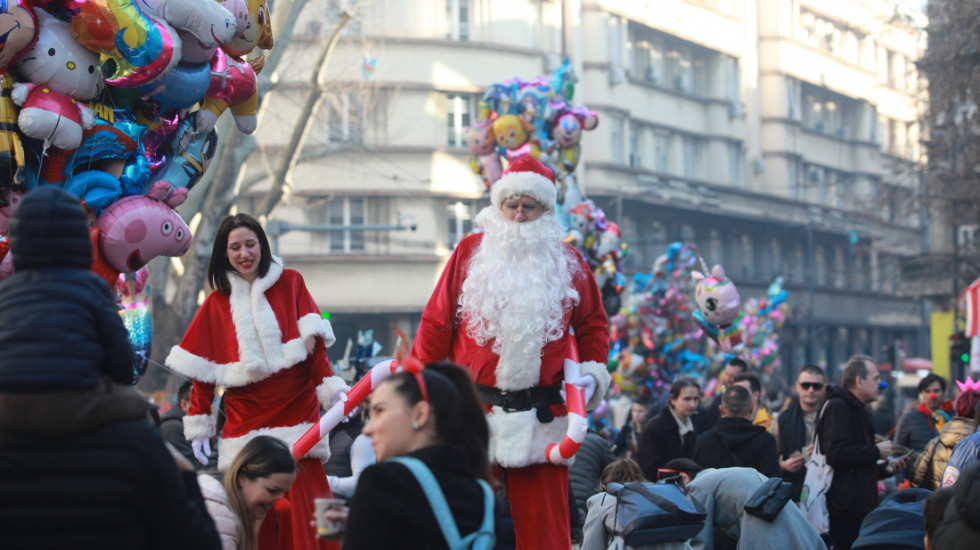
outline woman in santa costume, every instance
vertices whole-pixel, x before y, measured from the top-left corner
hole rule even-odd
[[[333,376],[325,349],[336,341],[329,322],[323,319],[300,274],[282,267],[281,260],[272,256],[266,234],[257,220],[245,213],[227,217],[219,226],[208,270],[209,283],[214,288],[191,323],[181,343],[173,348],[166,361],[168,367],[194,380],[190,410],[184,420],[185,437],[191,442],[196,457],[205,465],[210,454],[209,440],[215,435],[215,422],[210,413],[217,385],[225,387],[226,418],[219,446],[218,469],[226,470],[241,448],[258,434],[276,437],[290,446],[318,420],[320,405],[328,409],[349,390],[341,378]],[[318,548],[315,533],[308,524],[313,514],[313,498],[331,496],[322,462],[330,456],[326,437],[298,463],[298,476],[286,498],[292,503],[290,513],[270,512],[259,533],[259,548],[296,549]]]

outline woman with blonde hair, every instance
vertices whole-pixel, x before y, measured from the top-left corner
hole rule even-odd
[[[206,474],[199,475],[199,481],[208,511],[214,520],[220,536],[223,550],[257,550],[259,530],[270,511],[274,514],[279,514],[276,504],[292,486],[297,476],[297,467],[289,449],[281,440],[268,436],[257,436],[247,443],[235,457],[221,482]]]

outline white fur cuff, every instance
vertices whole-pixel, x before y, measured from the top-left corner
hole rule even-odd
[[[260,428],[249,432],[242,436],[234,438],[222,438],[219,442],[218,469],[222,471],[227,470],[238,453],[246,444],[257,436],[264,435],[278,438],[291,448],[301,436],[316,424],[310,423],[302,423],[296,426],[284,427]],[[313,458],[325,462],[330,458],[329,436],[324,436],[303,458]]]
[[[611,377],[605,364],[599,363],[594,361],[580,362],[581,375],[592,375],[598,383],[590,401],[586,405],[587,410],[592,410],[599,406],[604,398],[611,382]]]
[[[490,431],[489,451],[491,462],[506,468],[522,467],[547,462],[545,450],[549,444],[561,442],[566,434],[568,425],[568,417],[557,417],[548,423],[542,423],[537,420],[536,410],[513,412],[504,412],[501,408],[494,406],[491,413],[486,416]],[[571,461],[564,461],[564,465],[569,465]]]
[[[316,387],[316,391],[319,403],[326,409],[331,405],[332,401],[337,394],[342,391],[348,391],[351,389],[341,377],[337,376],[333,376],[323,379],[323,382]]]
[[[214,436],[216,432],[216,428],[215,419],[210,415],[188,415],[183,418],[184,434],[185,438],[189,441],[201,438],[210,438]]]

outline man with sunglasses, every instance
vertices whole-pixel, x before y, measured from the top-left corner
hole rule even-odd
[[[562,241],[562,230],[555,211],[557,194],[553,172],[531,156],[515,160],[491,189],[491,205],[483,209],[474,220],[483,232],[466,238],[456,247],[422,315],[411,353],[424,363],[448,359],[469,368],[480,392],[490,429],[489,456],[506,489],[517,540],[517,549],[570,548],[567,466],[548,463],[545,451],[548,444],[561,442],[569,424],[561,392],[562,382],[585,388],[587,408],[594,408],[603,398],[610,379],[606,366],[609,346],[608,322],[597,285],[583,257],[570,245]],[[571,380],[565,375],[564,364],[572,342],[577,348],[582,373]]]
[[[807,365],[800,370],[795,387],[797,394],[779,414],[772,427],[772,435],[776,438],[779,455],[779,463],[783,479],[793,485],[793,499],[798,502],[806,474],[805,462],[811,451],[816,418],[825,395],[825,375],[819,367],[812,365]]]

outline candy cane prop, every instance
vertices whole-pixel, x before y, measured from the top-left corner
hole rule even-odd
[[[571,458],[578,450],[584,441],[588,428],[588,424],[584,390],[574,385],[566,382],[564,386],[568,411],[568,427],[565,436],[560,444],[549,444],[546,448],[545,453],[548,461],[555,464],[559,464]],[[564,374],[566,380],[576,380],[581,377],[581,369],[576,342],[574,336],[570,335],[567,356],[564,361]]]
[[[373,367],[368,374],[360,379],[347,394],[347,400],[336,403],[321,417],[317,425],[312,426],[292,447],[292,455],[297,461],[304,456],[322,439],[347,416],[385,379],[400,369],[399,361],[394,360],[380,362]]]

